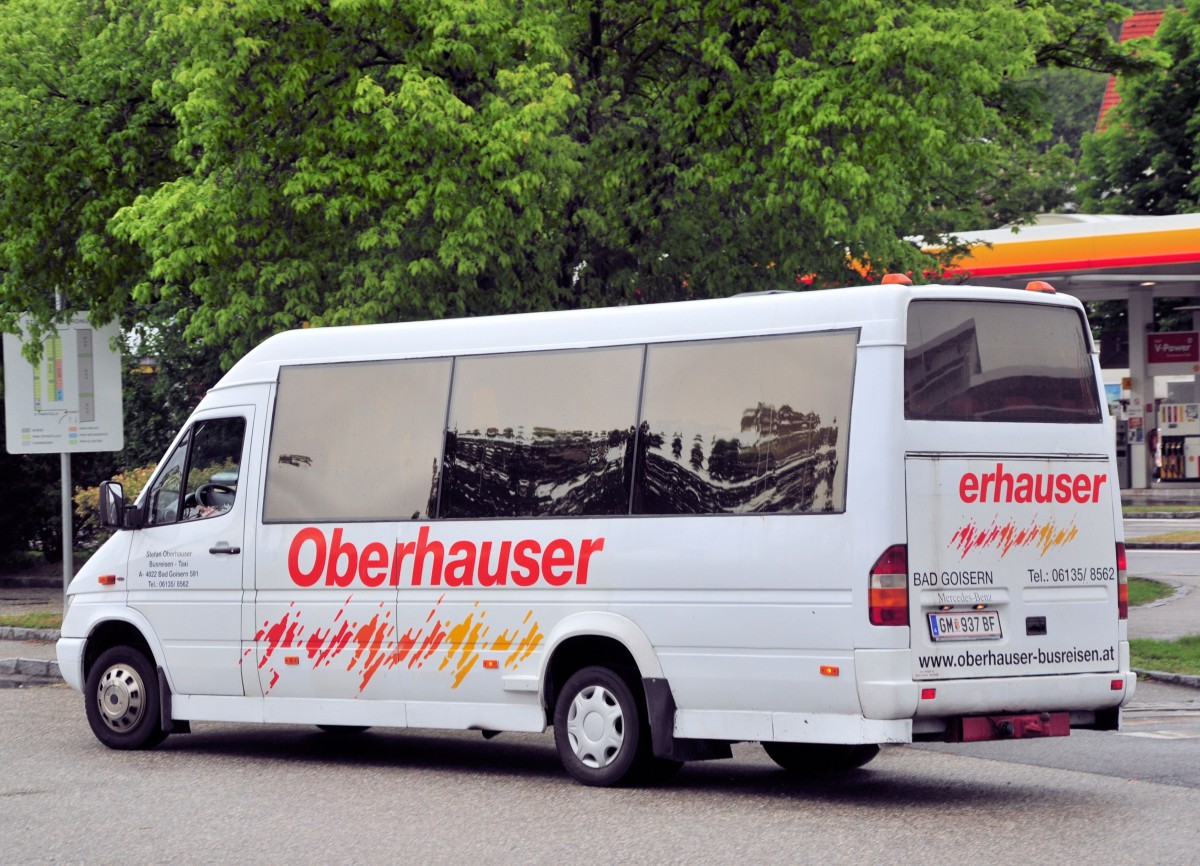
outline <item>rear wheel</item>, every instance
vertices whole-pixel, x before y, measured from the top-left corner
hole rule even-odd
[[[800,774],[820,774],[847,771],[863,766],[871,761],[879,752],[879,746],[872,744],[853,745],[764,742],[763,747],[767,754],[781,767],[790,772]]]
[[[103,652],[92,667],[85,688],[85,708],[90,727],[98,739],[110,748],[124,750],[152,748],[168,735],[161,727],[159,690],[154,667],[141,651],[129,646],[115,646]]]
[[[664,781],[678,771],[681,763],[653,757],[650,733],[643,702],[639,700],[631,683],[636,682],[632,670],[593,666],[580,670],[570,677],[561,689],[556,704],[554,720],[555,742],[560,759],[569,773],[584,784],[605,787],[644,782]]]

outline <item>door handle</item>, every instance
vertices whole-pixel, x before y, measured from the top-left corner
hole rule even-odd
[[[226,554],[233,555],[240,554],[241,550],[240,547],[231,546],[226,542],[219,542],[216,546],[209,548],[209,553],[214,554]]]

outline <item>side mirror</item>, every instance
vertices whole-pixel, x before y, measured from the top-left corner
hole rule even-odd
[[[103,527],[109,529],[120,529],[124,528],[126,506],[124,499],[123,487],[119,482],[111,481],[103,481],[99,487],[99,512],[100,522]]]

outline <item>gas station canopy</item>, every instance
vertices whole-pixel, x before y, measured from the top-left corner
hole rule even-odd
[[[1155,404],[1154,375],[1183,373],[1195,377],[1200,371],[1200,307],[1193,306],[1193,331],[1166,335],[1155,333],[1153,298],[1200,298],[1200,214],[1166,216],[1042,215],[1031,225],[959,235],[959,239],[971,249],[943,274],[943,282],[1022,288],[1031,280],[1043,280],[1083,301],[1124,300],[1127,304],[1129,363],[1127,417],[1119,418],[1116,432],[1118,464],[1125,470],[1122,486],[1144,489],[1158,483],[1183,482],[1200,486],[1200,386],[1193,385],[1193,397],[1179,409]],[[1155,481],[1154,447],[1159,448],[1160,481]]]
[[[1147,217],[1053,214],[1040,216],[1034,225],[962,234],[959,239],[973,246],[969,255],[960,259],[944,276],[949,281],[1023,288],[1028,279],[1048,280],[1056,289],[1084,300],[1127,300],[1135,293],[1148,293],[1153,297],[1200,297],[1200,214]]]

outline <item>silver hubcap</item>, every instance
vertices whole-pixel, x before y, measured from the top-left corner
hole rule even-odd
[[[624,720],[620,705],[613,694],[601,686],[589,686],[580,691],[571,703],[567,720],[567,733],[572,750],[583,764],[592,768],[603,768],[612,763],[620,752],[624,738]]]
[[[145,710],[145,688],[141,678],[133,668],[119,663],[105,671],[99,682],[97,697],[100,715],[107,727],[116,732],[125,732],[137,724]]]

